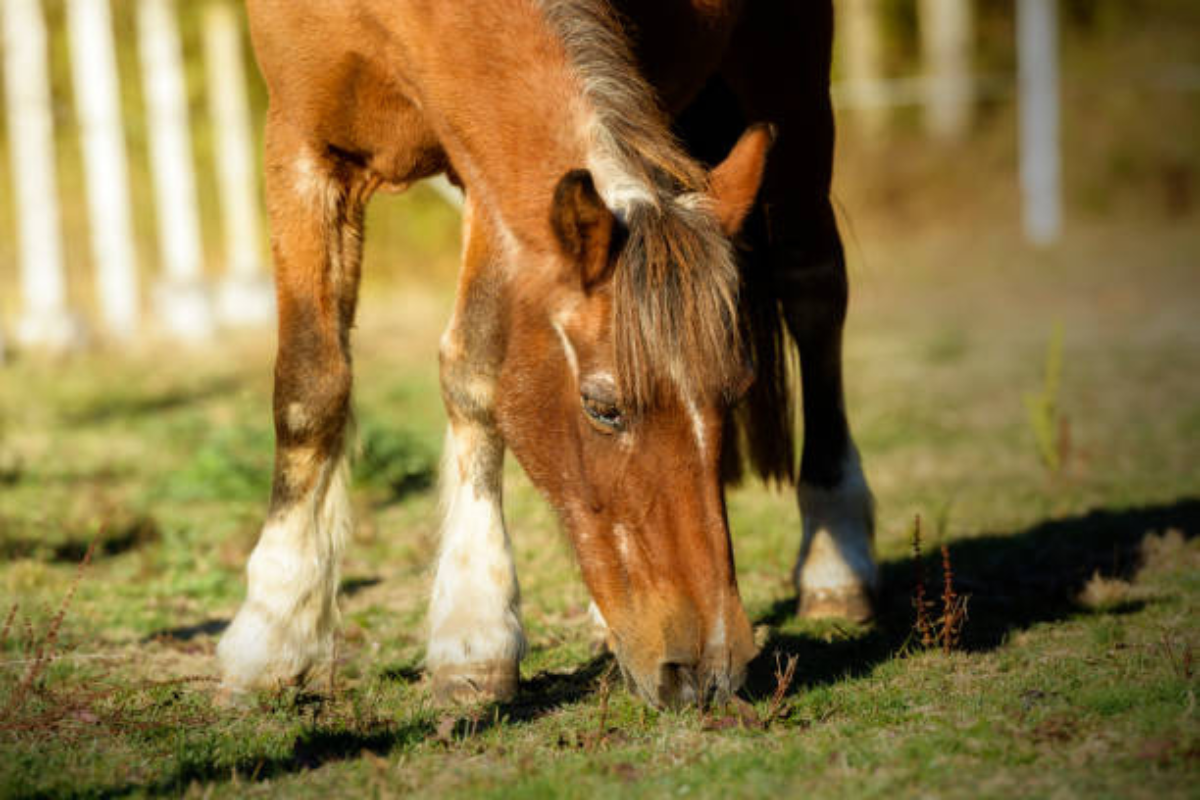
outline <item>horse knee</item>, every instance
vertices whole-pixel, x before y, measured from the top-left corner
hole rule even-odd
[[[352,384],[352,370],[347,360],[339,355],[329,358],[297,358],[281,351],[275,377],[274,419],[280,446],[323,444],[339,438],[349,413]]]
[[[439,350],[439,373],[443,402],[452,417],[491,427],[493,417],[495,377],[453,334],[447,334],[442,340]]]

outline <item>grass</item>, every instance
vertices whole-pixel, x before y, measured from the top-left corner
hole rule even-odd
[[[1200,439],[1200,368],[1194,272],[1200,241],[1192,228],[1164,225],[1153,230],[1087,229],[1049,254],[1025,251],[1009,237],[948,233],[888,241],[889,266],[858,273],[846,354],[851,415],[879,503],[879,546],[884,586],[880,619],[870,626],[797,621],[786,576],[798,544],[799,517],[791,497],[752,485],[731,492],[729,506],[743,595],[763,647],[739,706],[669,714],[645,708],[613,680],[610,658],[592,653],[584,589],[553,515],[511,463],[506,508],[514,537],[531,648],[515,703],[447,712],[433,707],[421,675],[423,613],[438,524],[432,477],[444,424],[436,386],[436,339],[451,297],[440,290],[368,295],[357,345],[360,455],[353,492],[359,523],[347,557],[336,685],[258,696],[248,711],[213,706],[214,643],[243,594],[242,569],[261,522],[271,463],[270,342],[237,338],[186,360],[155,351],[10,364],[0,380],[0,553],[0,612],[16,609],[0,640],[0,797],[189,795],[368,796],[763,796],[1194,796],[1200,741],[1196,704],[1200,606]],[[942,547],[953,566],[953,595],[971,597],[957,647],[914,647],[912,519],[926,519],[921,565],[930,598],[944,604]],[[1066,330],[1055,404],[1072,419],[1072,449],[1056,474],[1047,472],[1021,398],[1044,384],[1045,342],[1053,320]],[[77,565],[93,539],[98,542],[81,579]],[[979,268],[959,270],[964,251]]]
[[[799,540],[799,517],[792,497],[749,484],[728,496],[741,589],[763,648],[739,706],[662,715],[631,699],[591,647],[586,593],[552,514],[512,463],[507,496],[531,649],[515,703],[450,712],[432,707],[420,671],[425,603],[438,526],[433,474],[444,425],[436,382],[436,338],[449,311],[457,226],[453,211],[421,194],[372,205],[363,319],[356,341],[359,456],[353,495],[359,521],[346,560],[336,684],[258,696],[248,711],[213,706],[214,643],[243,595],[243,568],[263,518],[271,462],[270,343],[251,335],[187,356],[149,344],[125,355],[90,354],[55,363],[17,359],[0,369],[0,797],[201,796],[512,796],[1117,797],[1195,797],[1200,739],[1196,708],[1200,599],[1200,332],[1195,177],[1195,108],[1178,95],[1146,91],[1130,77],[1180,59],[1195,25],[1173,20],[1189,3],[1159,0],[1154,14],[1105,2],[1089,30],[1068,26],[1064,125],[1069,238],[1060,248],[1032,252],[1019,244],[1012,106],[982,108],[979,135],[956,149],[913,145],[901,129],[883,154],[855,144],[853,115],[841,127],[838,199],[857,213],[847,226],[854,295],[846,351],[849,410],[878,503],[883,592],[880,618],[871,626],[796,621],[787,577]],[[75,303],[90,304],[81,172],[67,78],[61,0],[52,0],[51,17],[67,259]],[[148,283],[157,258],[135,52],[120,48],[139,256]],[[914,646],[912,519],[924,519],[922,568],[934,624],[945,601],[942,548],[953,567],[953,592],[971,600],[956,648]],[[201,188],[212,180],[194,23],[185,32]],[[15,271],[0,273],[0,313],[11,322],[16,312]],[[200,192],[206,242],[219,243],[213,190]],[[13,223],[7,157],[0,159],[0,216]],[[116,27],[130,43],[132,4],[115,4]],[[0,237],[0,265],[14,263],[11,237]],[[219,272],[220,249],[207,247],[207,269]],[[1131,38],[1130,13],[1148,27]]]

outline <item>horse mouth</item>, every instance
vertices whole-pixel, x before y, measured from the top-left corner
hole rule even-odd
[[[624,665],[620,666],[627,686],[632,693],[656,708],[678,710],[690,707],[704,708],[714,704],[718,705],[729,701],[745,681],[745,670],[714,669],[695,662],[663,661],[651,672],[643,676],[638,675]]]

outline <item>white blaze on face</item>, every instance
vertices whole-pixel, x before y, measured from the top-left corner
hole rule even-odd
[[[576,352],[560,321],[556,319],[551,324],[557,335],[572,373],[578,381],[579,375],[579,366]]]

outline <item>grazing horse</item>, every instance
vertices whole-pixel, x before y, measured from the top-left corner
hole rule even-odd
[[[848,293],[842,252],[828,196],[834,135],[827,87],[833,19],[829,0],[247,0],[254,46],[270,92],[266,137],[266,181],[278,294],[279,334],[274,403],[277,447],[270,512],[248,564],[248,596],[218,647],[228,691],[299,681],[329,652],[337,620],[338,563],[350,523],[344,460],[351,394],[350,338],[360,274],[364,207],[371,195],[444,172],[465,191],[463,260],[455,306],[440,347],[441,385],[449,422],[444,467],[446,514],[431,600],[427,666],[435,695],[448,701],[506,698],[515,693],[524,642],[515,569],[501,506],[501,463],[508,448],[561,516],[609,643],[633,691],[656,705],[675,706],[738,689],[756,649],[736,581],[722,486],[745,460],[767,479],[795,480],[787,358],[799,350],[805,435],[797,484],[804,529],[794,576],[801,614],[868,617],[876,584],[870,499],[843,410],[840,347]]]

